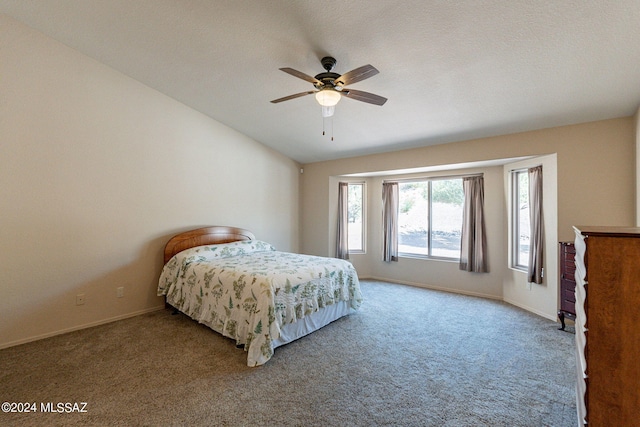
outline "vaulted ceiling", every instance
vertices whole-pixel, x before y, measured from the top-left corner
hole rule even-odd
[[[554,0],[540,1],[510,0],[463,1],[403,0],[296,1],[291,0],[0,0],[0,11],[77,50],[303,163],[408,148],[632,115],[640,103],[640,2],[636,0]],[[270,100],[313,89],[312,84],[278,70],[286,66],[313,76],[324,71],[319,60],[327,54],[338,59],[334,71],[340,74],[369,63],[381,72],[350,87],[389,98],[383,107],[344,98],[336,107],[334,118],[323,121],[320,108],[312,95],[274,104]]]

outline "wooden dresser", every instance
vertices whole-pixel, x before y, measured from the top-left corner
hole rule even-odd
[[[640,228],[604,227],[577,227],[575,244],[576,254],[576,311],[577,401],[579,426],[588,423],[589,427],[610,426],[627,426],[640,425]]]
[[[561,330],[565,330],[565,318],[575,320],[575,269],[575,247],[573,242],[560,242],[559,247],[560,296],[560,307],[558,313],[558,317],[561,323]]]

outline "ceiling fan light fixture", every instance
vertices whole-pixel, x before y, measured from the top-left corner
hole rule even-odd
[[[322,106],[322,117],[324,118],[332,117],[335,111],[335,106]]]
[[[340,93],[332,89],[324,89],[319,91],[315,95],[316,99],[322,107],[333,107],[340,101],[341,97]],[[324,114],[324,108],[323,111]]]

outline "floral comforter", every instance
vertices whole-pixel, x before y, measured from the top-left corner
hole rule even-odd
[[[183,251],[174,256],[165,266],[159,279],[158,296],[165,295],[168,303],[203,324],[245,346],[248,356],[247,365],[252,366],[262,365],[270,359],[274,352],[272,341],[280,336],[280,328],[322,308],[340,301],[348,301],[351,308],[357,309],[362,301],[358,277],[352,264],[345,260],[296,254],[276,251],[272,245],[261,241],[253,240],[223,244],[200,246]]]

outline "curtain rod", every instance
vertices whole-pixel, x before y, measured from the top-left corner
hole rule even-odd
[[[532,168],[534,168],[540,166],[544,166],[541,164],[537,164],[539,165],[529,166],[528,166],[520,168],[510,169],[509,172],[514,172],[527,171]]]
[[[437,176],[423,177],[403,178],[399,179],[389,179],[383,180],[383,183],[392,182],[407,182],[420,181],[433,180],[452,179],[463,178],[478,177],[482,177],[485,175],[482,173],[478,173],[476,174],[452,175]]]

